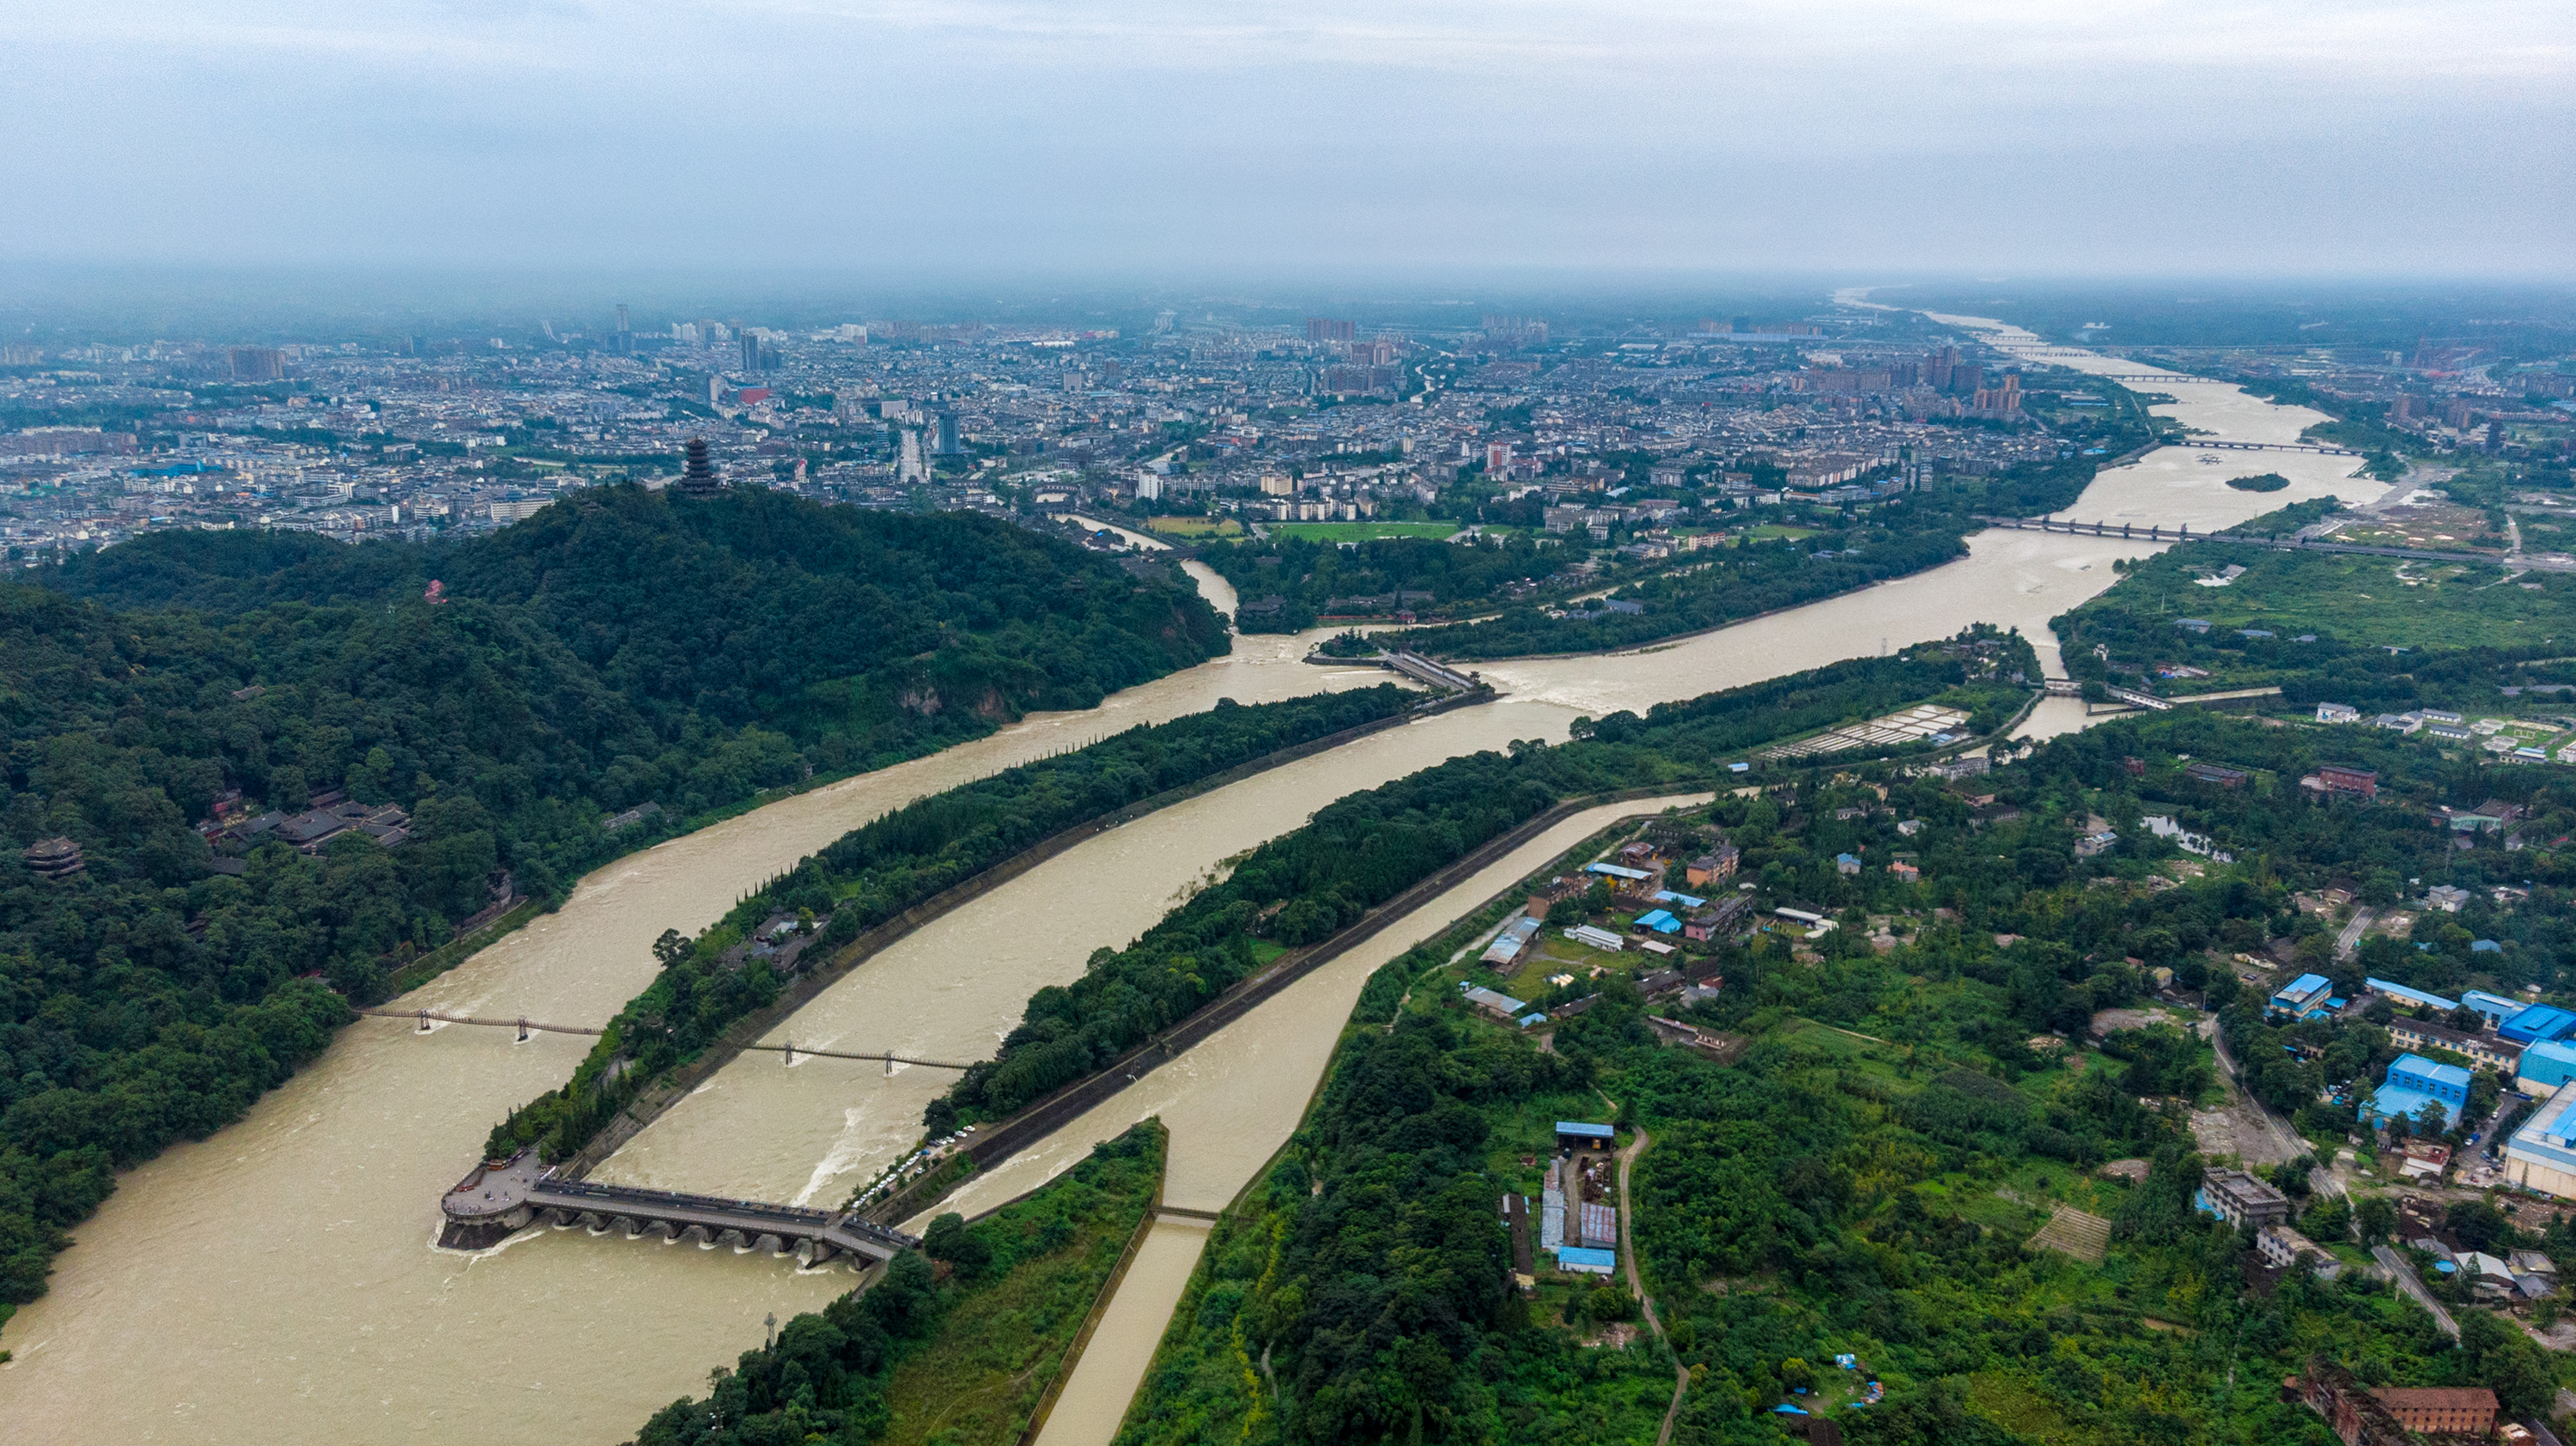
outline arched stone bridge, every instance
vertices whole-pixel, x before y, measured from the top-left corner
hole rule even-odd
[[[585,1227],[593,1233],[715,1246],[728,1244],[775,1255],[794,1254],[801,1265],[814,1266],[845,1255],[867,1262],[883,1261],[918,1244],[917,1239],[841,1212],[554,1178],[530,1151],[503,1162],[480,1164],[441,1199],[445,1220],[439,1245],[462,1249],[483,1249],[532,1224]]]

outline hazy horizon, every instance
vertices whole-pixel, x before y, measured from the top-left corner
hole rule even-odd
[[[103,0],[76,11],[0,13],[20,74],[0,257],[79,266],[865,274],[918,278],[1496,274],[1666,276],[1795,271],[1857,284],[1927,275],[2565,278],[2576,241],[2576,194],[2562,148],[2576,115],[2576,11],[2538,3],[2150,5],[2092,17],[2030,6],[1861,4],[1821,14],[1781,5],[1108,6],[818,0],[741,6],[459,3],[386,6],[365,15],[301,0],[250,0],[218,14],[156,0]]]

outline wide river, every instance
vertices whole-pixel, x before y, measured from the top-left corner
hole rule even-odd
[[[279,1446],[457,1436],[612,1444],[763,1336],[764,1320],[818,1307],[852,1278],[757,1256],[539,1231],[475,1257],[432,1250],[437,1196],[473,1162],[487,1130],[510,1106],[566,1079],[589,1041],[364,1020],[233,1127],[133,1170],[57,1265],[50,1293],[8,1323],[0,1377],[0,1437],[20,1443],[265,1441]],[[2003,531],[1977,536],[1966,558],[1932,572],[1675,644],[1607,657],[1484,665],[1504,700],[1423,720],[1269,772],[1101,835],[935,923],[856,970],[779,1032],[802,1046],[857,1046],[941,1059],[989,1054],[1035,988],[1075,977],[1093,948],[1125,943],[1227,858],[1297,825],[1321,804],[1455,755],[1524,738],[1562,739],[1572,718],[1635,708],[1943,636],[1978,620],[2022,628],[2055,663],[2045,621],[2111,585],[2113,559],[2151,550],[2139,542]],[[401,1001],[402,1005],[579,1024],[604,1020],[650,980],[655,935],[704,928],[743,894],[859,823],[920,796],[1144,721],[1380,681],[1380,672],[1301,664],[1313,637],[1248,636],[1225,658],[1113,697],[1097,710],[1036,717],[939,755],[818,789],[609,865],[583,880],[565,905]],[[1173,1131],[1170,1203],[1211,1209],[1231,1198],[1294,1126],[1364,973],[1584,831],[1575,821],[1294,988],[968,1190],[969,1210],[1029,1187],[1132,1119],[1158,1112]],[[608,1161],[598,1177],[735,1196],[833,1203],[910,1146],[943,1072],[751,1055],[725,1070]],[[2070,516],[2219,527],[2307,496],[2379,496],[2345,458],[2234,452],[2212,465],[2182,446],[2098,478]],[[1049,1446],[1107,1440],[1196,1253],[1198,1234],[1160,1228],[1048,1425]],[[2179,383],[2167,413],[2223,439],[2287,442],[2320,416],[2211,384]],[[2044,349],[2028,335],[1960,318],[2039,360],[2096,371],[2147,372],[2136,363]],[[2265,496],[2224,489],[2224,477],[2280,470],[2294,488]],[[2034,714],[2032,731],[2080,726],[2080,705]],[[1212,572],[1188,565],[1220,609],[1235,601]]]

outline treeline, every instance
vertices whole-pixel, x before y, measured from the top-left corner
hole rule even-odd
[[[1883,713],[1940,696],[1969,708],[1976,731],[1991,731],[2029,696],[2040,671],[2035,651],[2020,634],[1980,623],[1945,641],[1920,645],[1889,657],[1852,659],[1675,702],[1654,704],[1642,718],[1625,711],[1575,724],[1578,734],[1606,743],[1647,742],[1679,762],[1710,762],[1753,745]]]
[[[1544,609],[1524,604],[1488,621],[1400,631],[1386,642],[1457,660],[1488,660],[1529,654],[1604,651],[1720,627],[1766,613],[1819,600],[1925,570],[1964,555],[1965,545],[1957,529],[1862,539],[1828,532],[1803,541],[1747,541],[1716,554],[1714,561],[1677,563],[1678,576],[1660,576],[1621,588],[1615,596],[1644,605],[1641,613],[1612,612],[1587,619],[1549,617]]]
[[[752,894],[693,941],[667,935],[659,951],[664,970],[614,1020],[568,1083],[513,1111],[491,1133],[486,1152],[497,1159],[534,1144],[552,1161],[574,1153],[669,1068],[694,1058],[737,1020],[773,1002],[788,980],[764,955],[749,953],[755,929],[774,916],[798,917],[814,932],[803,958],[823,959],[869,929],[1060,832],[1274,753],[1398,715],[1421,697],[1392,684],[1246,707],[1225,699],[1209,712],[1133,729],[1067,754],[1023,765],[914,802],[857,828]]]
[[[1254,849],[1224,881],[1202,891],[1121,950],[1097,949],[1079,981],[1038,990],[994,1060],[979,1063],[929,1107],[927,1124],[937,1134],[964,1123],[998,1118],[1096,1070],[1214,999],[1281,950],[1321,941],[1411,885],[1553,805],[1563,795],[1599,786],[1612,774],[1595,754],[1580,749],[1526,748],[1511,756],[1485,752],[1464,756],[1323,807],[1306,826]]]
[[[787,1321],[771,1344],[744,1352],[703,1398],[683,1398],[653,1414],[630,1446],[761,1446],[818,1441],[839,1443],[1015,1440],[1126,1243],[1154,1201],[1163,1170],[1166,1137],[1158,1123],[1148,1120],[1109,1142],[1035,1194],[969,1226],[952,1213],[932,1223],[922,1251],[897,1255],[874,1285]]]
[[[48,588],[0,584],[0,1304],[40,1294],[50,1259],[113,1181],[172,1140],[208,1135],[323,1046],[347,1005],[382,999],[398,971],[493,902],[505,873],[521,894],[548,900],[593,866],[698,817],[819,773],[874,766],[984,732],[1027,707],[1072,708],[1223,651],[1223,624],[1187,589],[1140,584],[1109,560],[975,516],[896,517],[747,492],[699,502],[620,487],[585,493],[505,531],[452,544],[343,546],[296,533],[157,533],[40,574]],[[408,838],[395,848],[343,835],[310,857],[273,842],[221,860],[195,825],[235,792],[245,814],[298,812],[331,793],[409,811]],[[28,845],[59,836],[80,846],[83,870],[49,882],[20,861]],[[661,819],[611,834],[603,816],[650,801]],[[421,596],[436,577],[448,602]]]
[[[1541,550],[1528,536],[1491,534],[1456,542],[1421,538],[1374,539],[1347,546],[1295,537],[1201,545],[1200,556],[1235,588],[1245,604],[1280,597],[1280,610],[1238,615],[1237,626],[1248,632],[1297,632],[1314,626],[1333,598],[1380,597],[1403,591],[1427,593],[1430,598],[1407,603],[1417,613],[1448,613],[1491,605],[1515,583],[1536,584],[1551,576],[1567,559],[1564,549]]]
[[[1079,981],[1038,991],[994,1060],[977,1064],[928,1109],[933,1132],[1003,1116],[1099,1069],[1211,1001],[1282,951],[1322,941],[1419,881],[1568,797],[1649,784],[1713,778],[1722,760],[1755,745],[1942,695],[1968,678],[1968,664],[1944,651],[1953,644],[1988,670],[2028,644],[1984,629],[1893,658],[1854,660],[1682,703],[1577,724],[1578,741],[1562,747],[1516,742],[1508,752],[1466,755],[1326,806],[1303,827],[1257,848],[1223,882],[1202,891],[1122,950],[1097,949]]]
[[[2037,515],[2069,507],[2095,474],[2093,461],[2068,459],[2022,465],[1997,476],[1900,496],[1801,540],[1745,538],[1729,548],[1676,556],[1657,575],[1622,586],[1613,596],[1642,604],[1643,612],[1612,612],[1590,618],[1550,618],[1543,607],[1521,603],[1484,622],[1407,629],[1385,637],[1387,643],[1459,660],[1486,660],[1540,653],[1605,651],[1707,630],[1921,572],[1965,555],[1965,536],[1983,528],[1976,515]]]

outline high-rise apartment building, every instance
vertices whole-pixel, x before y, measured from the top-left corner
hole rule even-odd
[[[754,373],[762,370],[760,340],[756,333],[749,329],[743,329],[738,336],[739,362],[740,370],[746,373]]]
[[[614,349],[618,354],[630,354],[633,350],[633,338],[630,328],[630,310],[627,304],[621,303],[616,305],[616,323]]]
[[[1348,320],[1310,317],[1307,322],[1307,338],[1310,343],[1347,343],[1354,339],[1356,325]]]
[[[228,358],[230,377],[236,381],[261,381],[283,379],[285,366],[285,354],[277,348],[259,347],[237,347],[229,349]]]

